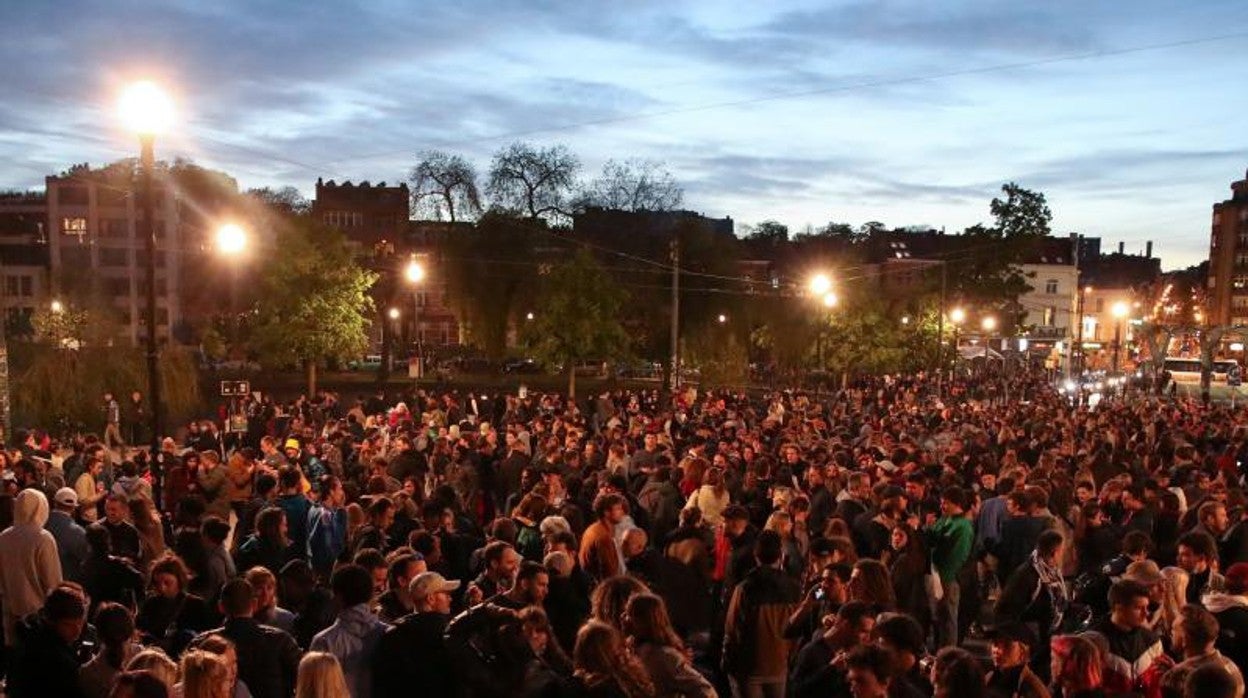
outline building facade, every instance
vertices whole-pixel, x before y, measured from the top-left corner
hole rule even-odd
[[[1215,325],[1248,325],[1248,171],[1244,179],[1231,183],[1232,198],[1213,205],[1209,276],[1207,281],[1209,293],[1207,313],[1209,322]]]
[[[50,303],[48,264],[48,248],[46,240],[47,204],[46,195],[38,192],[0,194],[0,296],[6,331],[10,336],[24,336],[32,332],[31,319],[36,310]]]
[[[374,186],[367,181],[355,184],[349,181],[340,184],[318,178],[312,208],[314,219],[341,231],[352,241],[365,248],[392,245],[404,237],[410,216],[410,193],[406,183],[388,187],[384,181]]]

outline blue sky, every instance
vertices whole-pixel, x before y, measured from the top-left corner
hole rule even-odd
[[[0,5],[0,57],[7,70],[0,102],[0,188],[38,187],[43,175],[82,161],[100,162],[130,155],[135,147],[114,121],[113,104],[119,86],[139,76],[159,79],[174,90],[183,123],[159,145],[159,156],[183,155],[232,173],[244,187],[294,185],[310,196],[316,177],[394,182],[406,176],[420,149],[441,148],[469,156],[483,172],[493,151],[515,139],[565,144],[580,156],[588,177],[609,157],[662,159],[685,188],[687,207],[747,224],[774,218],[797,229],[831,220],[961,228],[988,218],[988,202],[1002,182],[1012,180],[1047,193],[1058,232],[1079,231],[1137,251],[1151,238],[1167,269],[1197,262],[1206,257],[1211,208],[1248,169],[1248,93],[1243,88],[1248,56],[1248,21],[1242,0],[1197,2],[967,1],[740,2],[505,0],[453,3],[256,0],[249,2],[13,2]]]

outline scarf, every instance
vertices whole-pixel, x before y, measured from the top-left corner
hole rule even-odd
[[[1063,618],[1069,604],[1069,594],[1065,580],[1059,568],[1040,558],[1037,551],[1032,551],[1031,556],[1031,564],[1038,574],[1041,585],[1049,595],[1054,614],[1050,629],[1055,631],[1061,626]]]

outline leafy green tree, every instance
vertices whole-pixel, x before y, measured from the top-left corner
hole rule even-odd
[[[523,342],[538,360],[547,365],[562,365],[568,377],[568,396],[575,396],[575,367],[578,362],[589,360],[614,360],[628,356],[630,339],[621,321],[626,295],[609,274],[588,252],[580,250],[570,261],[553,266],[541,281],[534,321],[525,323]]]
[[[533,222],[496,211],[487,212],[472,229],[466,229],[448,237],[443,246],[445,257],[442,267],[446,272],[449,295],[465,325],[469,341],[485,351],[489,357],[497,359],[505,355],[510,323],[514,316],[531,308],[534,280],[541,269],[535,250],[539,241],[549,243],[551,238],[541,233],[543,222]]]
[[[373,307],[369,290],[377,279],[377,275],[364,269],[355,260],[344,236],[339,231],[301,219],[278,231],[277,248],[282,251],[279,260],[270,266],[262,280],[263,287],[252,332],[251,344],[263,362],[276,368],[300,364],[306,369],[308,396],[315,395],[318,365],[330,359],[344,360],[357,357],[366,351]]]
[[[995,227],[1000,237],[1008,239],[1015,238],[1042,238],[1049,235],[1052,216],[1044,194],[1026,189],[1013,182],[1002,185],[1003,198],[994,198],[990,205],[990,211],[995,220]]]

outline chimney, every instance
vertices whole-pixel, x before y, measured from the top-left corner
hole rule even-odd
[[[1145,255],[1147,259],[1152,259],[1153,242],[1150,240],[1146,242]]]
[[[1118,248],[1118,254],[1124,254],[1125,250],[1125,242],[1121,241],[1120,242]]]

